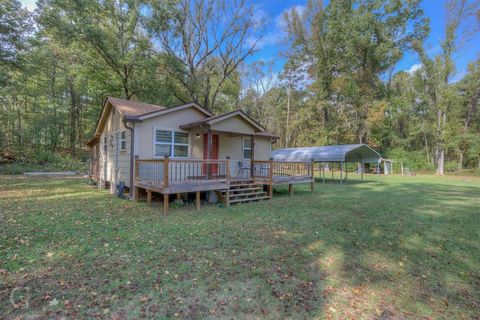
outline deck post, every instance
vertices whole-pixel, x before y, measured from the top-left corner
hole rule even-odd
[[[255,137],[254,135],[250,135],[251,149],[250,170],[250,175],[252,179],[255,177],[254,166],[254,155],[255,141]]]
[[[212,160],[212,132],[210,128],[207,133],[207,156],[208,160]],[[208,162],[206,166],[207,171],[206,174],[208,180],[210,179],[211,173],[211,162],[209,161]]]
[[[135,187],[134,190],[135,190],[134,195],[135,202],[136,200],[138,203],[139,199],[139,193],[140,189],[139,187]]]
[[[147,204],[149,205],[151,204],[152,194],[151,190],[146,190],[147,192]]]
[[[225,192],[225,202],[224,200],[226,207],[229,207],[230,206],[230,202],[229,195],[230,197],[229,190],[230,189],[226,189]]]
[[[176,195],[176,199],[179,200],[181,200],[181,193],[177,193]]]
[[[163,197],[163,211],[164,215],[168,215],[169,205],[169,196],[168,194],[164,194]]]
[[[139,159],[138,155],[135,155],[134,168],[134,181],[130,181],[130,189],[132,193],[133,191],[133,199],[137,201],[138,201],[139,197],[138,196],[139,189],[134,185],[136,185],[136,181],[139,180]]]
[[[268,195],[271,199],[273,196],[273,157],[270,157],[269,162],[269,182],[268,191]]]
[[[163,161],[164,165],[164,175],[163,179],[164,187],[168,187],[169,181],[169,156],[165,156]]]
[[[230,181],[230,156],[227,156],[226,159],[227,160],[226,163],[226,178],[227,182]]]
[[[289,184],[288,186],[289,196],[292,197],[293,195],[293,184]]]
[[[200,191],[197,191],[196,194],[195,206],[196,210],[200,210]]]

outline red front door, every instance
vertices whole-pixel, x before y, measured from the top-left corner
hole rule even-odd
[[[219,152],[219,139],[218,135],[212,135],[211,157],[211,159],[218,160]],[[203,138],[204,142],[203,149],[203,159],[209,159],[208,152],[208,135],[204,134]],[[218,164],[210,164],[210,174],[213,175],[217,175],[218,173]],[[207,172],[205,164],[203,170],[205,175]]]

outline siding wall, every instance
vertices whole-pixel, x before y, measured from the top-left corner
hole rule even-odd
[[[100,151],[98,163],[99,167],[99,178],[110,183],[112,192],[114,192],[116,183],[124,181],[126,186],[130,187],[129,174],[131,139],[130,131],[123,124],[121,114],[112,108],[109,114],[98,146]],[[180,127],[181,125],[197,121],[204,118],[204,114],[194,108],[189,108],[170,113],[156,118],[147,119],[142,122],[134,124],[135,132],[135,154],[141,159],[155,159],[154,149],[154,142],[155,128],[189,133],[189,158],[203,159],[203,132],[196,130],[183,131]],[[219,159],[224,159],[229,155],[231,159],[231,176],[236,176],[238,169],[238,161],[243,160],[243,136],[232,136],[227,133],[217,133],[219,137]],[[233,118],[217,124],[211,129],[220,130],[235,130],[249,135],[253,133],[253,129],[241,119]],[[255,137],[255,160],[269,160],[271,152],[271,139],[266,137]],[[126,151],[120,151],[120,133],[124,129],[126,133]],[[107,150],[105,153],[103,146],[104,137],[107,137]],[[198,139],[195,134],[201,135]]]
[[[104,129],[100,138],[99,146],[100,150],[99,155],[99,163],[100,169],[99,178],[110,183],[110,188],[111,192],[115,192],[115,185],[124,180],[126,186],[130,186],[129,176],[130,154],[131,140],[130,131],[125,128],[122,121],[122,116],[112,108],[108,116]],[[120,151],[120,132],[125,130],[126,138],[126,146],[125,151]],[[104,137],[107,137],[107,151],[104,150]]]

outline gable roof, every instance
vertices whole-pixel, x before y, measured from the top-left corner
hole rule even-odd
[[[289,148],[276,150],[272,152],[272,157],[277,161],[301,161],[330,162],[355,162],[378,163],[381,158],[379,153],[367,145],[363,144],[348,144],[344,145],[336,145],[298,148]]]
[[[193,107],[205,115],[209,117],[213,116],[212,115],[209,111],[194,102],[184,103],[186,104],[177,105],[172,107],[164,108],[160,110],[155,110],[151,112],[143,114],[138,116],[138,120],[143,120],[161,115],[180,110]]]
[[[204,125],[212,125],[219,122],[235,117],[240,117],[254,127],[260,132],[264,132],[267,130],[256,121],[241,110],[235,110],[235,111],[224,113],[219,115],[213,116],[194,122],[187,124],[181,126],[182,129],[188,129],[199,126]]]
[[[132,121],[139,121],[172,112],[192,107],[209,117],[213,115],[210,112],[193,102],[188,103],[175,106],[169,108],[152,104],[117,98],[108,96],[104,99],[102,111],[96,125],[94,136],[86,142],[87,145],[91,145],[97,142],[109,111],[110,111],[113,106],[119,113],[123,115],[124,119]]]
[[[119,112],[125,116],[133,117],[166,109],[165,107],[146,103],[133,101],[131,100],[127,100],[111,97],[107,97],[104,103],[104,107],[107,103],[111,103],[112,106],[116,108]]]
[[[260,124],[241,110],[237,110],[215,116],[207,110],[194,102],[187,103],[171,107],[166,107],[145,103],[111,97],[107,97],[104,101],[102,111],[96,125],[94,136],[85,143],[90,146],[98,143],[101,131],[106,122],[107,116],[112,108],[116,108],[126,121],[139,122],[151,118],[174,112],[188,108],[194,108],[205,115],[205,118],[195,122],[187,124],[181,126],[182,129],[187,129],[203,125],[211,125],[235,117],[240,117],[258,131],[255,135],[262,135],[266,137],[277,138],[277,136],[269,132]]]

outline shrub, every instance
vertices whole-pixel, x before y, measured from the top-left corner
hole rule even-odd
[[[424,152],[418,151],[408,151],[401,149],[391,149],[386,152],[386,158],[398,161],[402,161],[405,168],[408,168],[413,171],[432,171],[435,169],[434,165],[427,161],[426,157]]]

